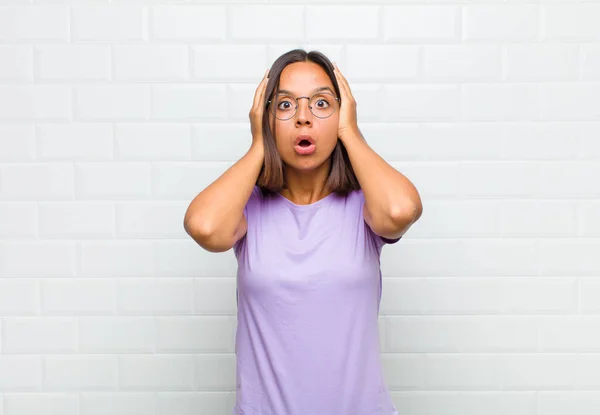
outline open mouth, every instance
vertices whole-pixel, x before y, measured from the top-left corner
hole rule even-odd
[[[306,136],[306,138],[300,136],[296,138],[296,143],[294,146],[296,153],[300,155],[310,155],[314,153],[316,148],[315,144],[310,136]]]

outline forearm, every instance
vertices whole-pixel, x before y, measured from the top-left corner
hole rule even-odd
[[[346,135],[342,141],[348,153],[351,164],[363,191],[365,200],[372,222],[379,230],[388,231],[416,221],[420,215],[422,210],[421,200],[418,191],[408,178],[392,167],[367,144],[359,130],[356,130]]]
[[[192,232],[204,236],[217,234],[218,239],[220,234],[225,238],[229,238],[234,234],[241,219],[245,205],[249,199],[261,169],[264,158],[264,149],[259,146],[251,146],[247,153],[217,179],[196,196],[190,204],[185,214],[184,225],[188,233]]]

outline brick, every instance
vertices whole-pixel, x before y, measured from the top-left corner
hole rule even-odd
[[[18,242],[0,242],[0,275],[6,277],[69,277],[74,275],[74,268],[76,257],[76,248],[74,242],[50,241],[20,241]]]
[[[553,276],[592,276],[597,274],[597,254],[600,243],[594,239],[572,239],[562,238],[553,240],[549,239],[540,241],[540,255],[541,271],[542,275]]]
[[[189,79],[190,75],[190,60],[188,47],[183,45],[117,45],[113,47],[113,57],[114,79],[120,81],[144,82],[147,81],[180,81]]]
[[[577,80],[579,75],[579,46],[572,44],[506,44],[506,79],[510,81],[560,81]]]
[[[71,11],[72,20],[71,23],[71,35],[74,40],[81,41],[101,41],[105,42],[130,41],[143,41],[147,38],[145,16],[144,8],[137,5],[89,5],[85,6],[72,6]]]
[[[200,249],[197,243],[186,235],[184,239],[175,240],[175,239],[154,241],[155,274],[160,276],[167,277],[174,273],[181,277],[214,278],[222,279],[225,277],[231,277],[236,275],[237,269],[237,264],[232,250],[221,253],[216,253],[210,252]],[[181,214],[177,228],[183,229],[183,222],[184,214]]]
[[[547,40],[554,41],[558,40],[579,41],[596,41],[600,39],[600,28],[597,23],[600,16],[600,4],[590,3],[576,4],[546,4],[543,6],[544,14],[544,35],[543,40]]]
[[[118,282],[118,310],[119,314],[128,315],[153,315],[157,314],[168,315],[190,315],[193,311],[193,287],[192,280],[188,278],[151,278],[139,279],[123,279]]]
[[[422,50],[423,68],[423,79],[427,81],[443,81],[447,82],[462,81],[468,82],[473,81],[500,81],[502,68],[501,61],[501,48],[497,45],[425,45]]]
[[[185,391],[192,390],[194,372],[193,357],[184,355],[142,355],[138,356],[120,356],[119,361],[119,386],[124,390],[134,390],[177,391]]]
[[[71,114],[71,106],[70,87],[62,85],[38,85],[18,86],[0,86],[0,120],[45,120],[62,121],[70,119]]]
[[[74,180],[72,164],[64,163],[34,164],[26,163],[28,164],[7,164],[0,168],[2,176],[3,185],[0,191],[0,199],[5,200],[64,200],[71,199],[73,195]]]
[[[303,6],[276,5],[232,5],[229,9],[229,39],[236,41],[256,41],[260,40],[274,42],[302,41],[304,34],[303,28],[305,24]]]
[[[86,277],[138,277],[151,276],[153,272],[153,251],[151,241],[111,240],[106,241],[94,241],[84,242],[80,244],[80,254],[78,275]]]
[[[344,7],[334,6],[319,6],[306,6],[306,40],[310,41],[337,40],[341,40],[345,41],[355,39],[359,39],[363,41],[378,39],[379,34],[379,16],[381,9],[380,7],[356,5],[345,5]],[[289,27],[294,28],[293,23]]]
[[[81,394],[80,403],[81,410],[80,415],[101,415],[109,413],[113,415],[150,414],[155,413],[157,405],[157,398],[154,393],[142,392],[123,392],[121,391],[117,393],[103,392],[85,392]]]
[[[62,415],[78,415],[78,396],[74,393],[63,394],[47,393],[21,393],[17,394],[6,394],[4,399],[5,405],[5,415],[23,415],[35,413],[37,415],[53,415],[59,413]]]
[[[43,239],[79,239],[102,238],[112,238],[114,235],[115,222],[114,207],[112,204],[104,202],[75,202],[58,202],[40,203],[39,208],[39,236]]]
[[[415,45],[347,45],[347,52],[346,65],[338,64],[338,66],[348,80],[370,80],[374,81],[381,80],[408,80],[417,78],[419,67],[419,58],[420,54],[419,47]]]
[[[80,317],[78,330],[79,334],[79,345],[81,353],[153,353],[156,349],[157,328],[154,317]]]
[[[35,126],[24,124],[0,124],[0,161],[7,162],[20,161],[32,161],[35,157],[36,148],[35,147]]]
[[[537,347],[536,324],[533,320],[520,317],[492,316],[396,316],[388,318],[387,324],[388,332],[388,342],[386,346],[386,352],[431,353],[465,353],[535,351]]]
[[[20,316],[37,315],[40,311],[40,295],[37,281],[33,279],[21,279],[11,278],[9,279],[0,279],[0,315],[5,316]]]
[[[35,67],[36,79],[43,81],[109,81],[111,77],[111,65],[110,46],[106,45],[44,45],[35,47],[36,69]]]
[[[596,391],[577,391],[565,390],[563,391],[542,391],[538,392],[538,410],[540,414],[549,415],[560,415],[567,414],[572,412],[583,413],[591,408],[600,406],[600,393]]]
[[[151,36],[153,40],[170,41],[225,41],[227,36],[227,15],[225,6],[211,5],[157,5],[150,8],[149,13],[151,24]]]
[[[0,358],[0,389],[4,392],[33,392],[40,391],[41,386],[42,366],[42,362],[40,356],[20,356],[2,355]]]
[[[43,379],[44,389],[48,391],[71,391],[75,390],[82,391],[112,391],[116,390],[117,382],[117,356],[70,355],[70,356],[64,355],[62,356],[44,356],[44,375]]]
[[[114,151],[112,125],[105,123],[71,123],[55,123],[37,124],[36,129],[36,158],[40,161],[62,161],[66,162],[81,161],[112,161]]]
[[[77,351],[77,325],[75,319],[67,317],[15,317],[4,319],[4,338],[3,353],[8,354],[47,353],[72,353]]]
[[[48,279],[41,282],[40,294],[42,315],[109,315],[114,314],[116,307],[116,297],[115,282],[110,280],[92,279]]]
[[[101,120],[108,121],[116,119],[119,120],[144,120],[149,118],[150,112],[150,90],[148,85],[104,85],[100,86],[92,85],[83,86],[74,86],[74,115],[77,120]]]
[[[235,388],[235,357],[231,354],[206,354],[195,356],[194,367],[196,384],[195,382],[196,389],[206,391],[229,390]]]
[[[597,99],[600,88],[600,83],[580,83],[571,82],[567,83],[555,83],[539,84],[540,118],[545,121],[596,121],[600,119],[600,104]]]
[[[235,315],[237,306],[236,299],[236,283],[235,278],[224,278],[199,278],[194,281],[194,290],[195,312],[203,315]]]
[[[146,163],[80,163],[75,166],[76,175],[75,188],[76,199],[99,200],[127,200],[148,198],[151,193],[151,185],[150,166]]]
[[[541,29],[542,21],[541,14],[542,6],[534,4],[500,4],[478,5],[464,5],[463,14],[463,40],[470,41],[527,41],[532,42],[541,40]]]
[[[267,63],[267,47],[258,45],[226,45],[198,45],[192,46],[193,58],[193,74],[194,78],[204,80],[217,80],[221,81],[226,80],[230,81],[239,80],[253,81],[258,85],[264,75],[265,70],[269,67]],[[241,66],[240,62],[245,62]]]
[[[498,121],[531,121],[538,120],[541,105],[537,85],[524,83],[504,84],[466,84],[462,86],[461,106],[463,120],[480,121]]]
[[[448,85],[428,85],[424,84],[396,85],[391,85],[384,87],[381,99],[383,107],[382,112],[382,121],[413,121],[426,120],[449,121],[458,119],[460,104],[460,99],[459,90],[456,86]]]
[[[29,239],[35,239],[38,233],[36,202],[0,202],[0,238]]]
[[[460,26],[460,9],[458,6],[438,5],[429,4],[427,5],[416,5],[384,6],[381,11],[382,15],[383,37],[383,41],[424,42],[428,41],[445,42],[455,42],[459,40]]]
[[[6,46],[0,46],[0,61],[2,64],[0,67],[0,81],[9,82],[29,83],[33,81],[33,52],[31,47],[27,46],[8,45]]]
[[[50,5],[22,5],[18,6],[0,7],[0,40],[16,42],[24,41],[27,42],[65,42],[68,40],[69,28],[69,8],[66,6]]]
[[[201,316],[191,318],[187,317],[163,317],[158,319],[158,342],[157,351],[165,353],[234,353],[235,349],[235,344],[236,318],[232,316],[213,316],[209,317]]]
[[[191,133],[191,129],[189,125],[168,123],[163,124],[157,123],[123,123],[115,125],[115,147],[114,151],[116,159],[122,161],[165,161],[190,160],[191,145],[190,141]]]
[[[581,71],[583,80],[587,80],[600,81],[600,44],[591,43],[581,44],[581,50],[582,62],[581,60],[582,69]]]
[[[179,202],[161,202],[148,203],[140,202],[121,202],[116,205],[116,237],[126,239],[149,239],[153,238],[162,239],[166,238],[183,239],[188,237],[182,225],[183,220],[188,204]]]
[[[228,114],[228,98],[225,85],[217,85],[204,84],[200,85],[190,84],[184,85],[152,85],[152,118],[158,120],[165,120],[190,121],[194,120],[211,121],[222,121],[226,119]]]

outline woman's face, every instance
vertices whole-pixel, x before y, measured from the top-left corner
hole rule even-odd
[[[275,122],[275,138],[278,151],[284,163],[289,167],[300,170],[311,170],[321,166],[328,161],[337,143],[337,137],[339,117],[339,103],[332,98],[336,96],[334,87],[328,75],[320,66],[312,62],[298,62],[286,66],[282,72],[280,78],[279,92],[277,94],[280,98],[278,107],[289,114],[293,113],[296,103],[293,98],[300,97],[314,97],[311,104],[315,113],[321,116],[329,113],[335,107],[333,114],[326,118],[319,118],[309,110],[309,99],[304,98],[298,99],[298,108],[294,116],[286,120],[277,119],[270,115],[271,123]],[[309,135],[312,142],[311,146],[306,142],[297,143],[299,135]],[[274,98],[268,109],[274,109],[278,106]],[[328,89],[317,92],[320,87],[330,87]]]

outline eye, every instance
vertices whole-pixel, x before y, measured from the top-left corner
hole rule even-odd
[[[287,100],[283,99],[280,99],[278,102],[277,108],[283,110],[285,110],[293,108],[293,106],[291,102]],[[285,106],[286,105],[288,106]]]
[[[318,99],[316,103],[317,107],[322,108],[327,108],[329,106],[329,102],[325,99],[321,98],[322,99]],[[325,105],[322,105],[323,104]]]

